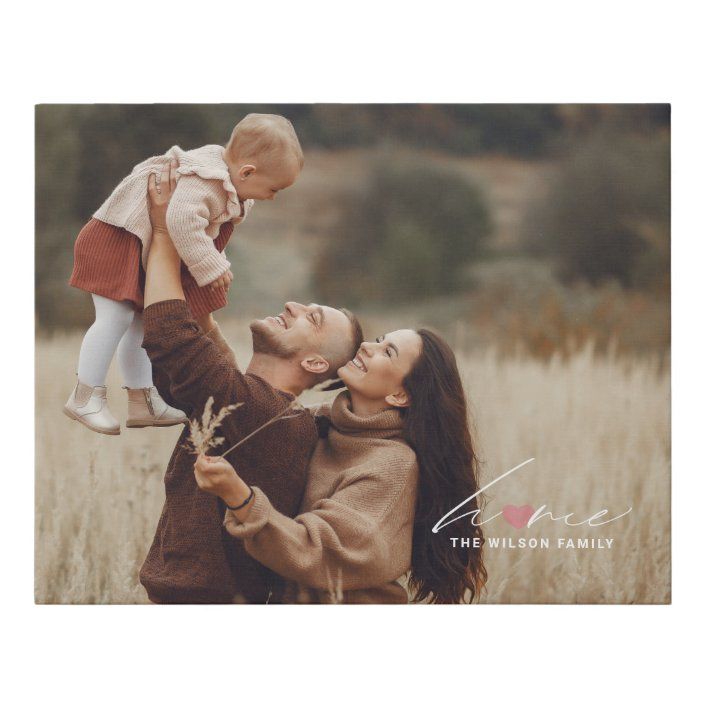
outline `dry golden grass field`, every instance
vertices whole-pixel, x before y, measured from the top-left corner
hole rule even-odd
[[[572,522],[581,521],[606,508],[612,517],[632,507],[631,514],[600,528],[570,527],[545,517],[530,527],[515,529],[500,517],[485,525],[485,537],[525,537],[550,538],[549,549],[486,548],[489,582],[482,601],[489,603],[661,603],[670,601],[670,376],[655,360],[593,355],[589,347],[565,360],[555,356],[548,363],[525,357],[502,358],[491,352],[458,352],[483,463],[481,481],[483,485],[528,458],[536,460],[490,488],[485,517],[499,512],[506,504],[542,506],[557,516],[573,513]],[[37,398],[36,465],[35,598],[38,603],[147,603],[137,573],[153,536],[163,500],[162,477],[179,428],[125,430],[117,438],[95,434],[60,413],[71,389],[81,336],[39,337],[36,349]],[[249,335],[245,324],[227,320],[222,326],[243,365],[249,360]],[[568,549],[555,546],[559,538],[597,537],[614,539],[610,549]],[[126,399],[115,367],[108,378],[110,404],[119,419],[125,417]],[[450,525],[439,534],[448,539],[455,534]]]

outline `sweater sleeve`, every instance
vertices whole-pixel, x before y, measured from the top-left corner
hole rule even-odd
[[[166,217],[167,228],[179,255],[200,287],[207,285],[218,278],[230,268],[230,264],[223,253],[218,251],[213,240],[206,232],[211,216],[209,205],[213,205],[212,182],[193,175],[182,175],[179,179],[172,198],[169,204]]]
[[[221,352],[216,342],[204,333],[192,317],[188,305],[183,299],[156,302],[144,310],[144,336],[143,345],[164,386],[168,383],[168,398],[173,399],[179,408],[189,408],[196,412],[203,407],[209,398],[213,396],[215,409],[239,401],[251,401],[251,391],[246,379],[233,362],[233,358]]]
[[[192,410],[189,404],[185,404],[174,398],[171,391],[171,382],[162,365],[152,365],[153,382],[159,393],[167,404],[184,412],[190,416]],[[204,335],[213,341],[221,354],[236,368],[238,367],[234,352],[225,338],[222,333],[218,323],[214,320],[214,326]]]
[[[417,471],[415,462],[403,458],[380,471],[359,475],[341,487],[329,498],[321,499],[312,506],[311,510],[292,519],[275,510],[266,495],[254,486],[255,497],[246,521],[240,524],[231,510],[226,511],[224,525],[231,535],[244,540],[246,551],[258,561],[285,578],[316,589],[327,590],[340,586],[343,590],[366,589],[395,580],[409,568],[410,557],[397,549],[397,535],[404,530],[412,530]]]

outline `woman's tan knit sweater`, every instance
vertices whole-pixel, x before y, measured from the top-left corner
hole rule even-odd
[[[252,199],[241,203],[231,180],[227,164],[224,160],[224,147],[219,145],[207,145],[187,152],[175,145],[163,155],[152,157],[134,167],[133,171],[119,184],[93,217],[106,223],[123,228],[136,235],[142,242],[142,259],[145,269],[151,240],[151,225],[149,217],[147,188],[149,175],[161,171],[163,166],[174,160],[178,162],[176,189],[169,203],[167,214],[167,227],[179,255],[200,287],[217,279],[231,267],[223,252],[219,252],[214,244],[222,223],[229,221],[237,224],[244,220],[253,204]]]
[[[360,417],[351,411],[348,391],[337,396],[332,406],[323,406],[318,413],[329,417],[328,435],[319,440],[309,466],[308,480],[299,516],[290,518],[275,510],[264,492],[254,486],[254,499],[245,523],[239,523],[232,511],[226,511],[224,524],[231,535],[243,539],[246,551],[257,560],[289,581],[286,602],[407,603],[407,591],[396,581],[410,569],[418,470],[415,454],[402,438],[402,421],[399,411],[390,409],[372,416]]]

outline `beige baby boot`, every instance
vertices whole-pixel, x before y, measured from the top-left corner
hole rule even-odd
[[[64,414],[73,419],[78,421],[95,432],[111,435],[120,435],[120,425],[111,412],[107,404],[107,386],[90,387],[79,380],[76,385],[63,409]]]
[[[187,422],[188,418],[183,412],[168,405],[159,394],[155,386],[135,389],[126,387],[128,394],[128,417],[126,421],[126,428],[140,428],[154,426],[170,426]]]

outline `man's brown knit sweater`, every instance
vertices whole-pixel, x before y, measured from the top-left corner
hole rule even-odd
[[[327,436],[320,439],[310,463],[308,482],[299,515],[293,519],[276,510],[267,491],[258,486],[246,521],[239,523],[233,511],[225,511],[225,526],[232,535],[242,540],[248,553],[289,580],[285,596],[287,602],[301,601],[359,603],[406,603],[409,597],[397,580],[411,567],[415,506],[418,488],[418,468],[415,453],[403,439],[403,422],[398,410],[390,409],[371,416],[358,416],[352,411],[349,393],[341,392],[331,406],[322,406],[318,413],[330,420]]]
[[[265,603],[272,591],[274,601],[279,598],[283,585],[278,577],[247,555],[240,541],[231,537],[223,528],[225,507],[220,499],[199,489],[194,476],[195,456],[187,442],[189,430],[186,426],[178,441],[165,474],[165,502],[152,545],[140,572],[140,579],[152,601],[164,603],[228,603],[232,602]],[[149,305],[144,312],[144,345],[155,371],[155,384],[164,398],[182,408],[189,408],[198,420],[209,397],[214,397],[213,411],[238,401],[244,404],[228,415],[218,431],[226,440],[217,448],[224,451],[281,411],[294,399],[293,395],[277,390],[257,375],[241,373],[211,338],[205,335],[192,317],[184,300],[170,300]],[[317,439],[315,422],[309,413],[300,412],[297,417],[276,422],[227,456],[246,482],[263,487],[279,512],[290,517],[296,514],[304,490],[308,463]]]

